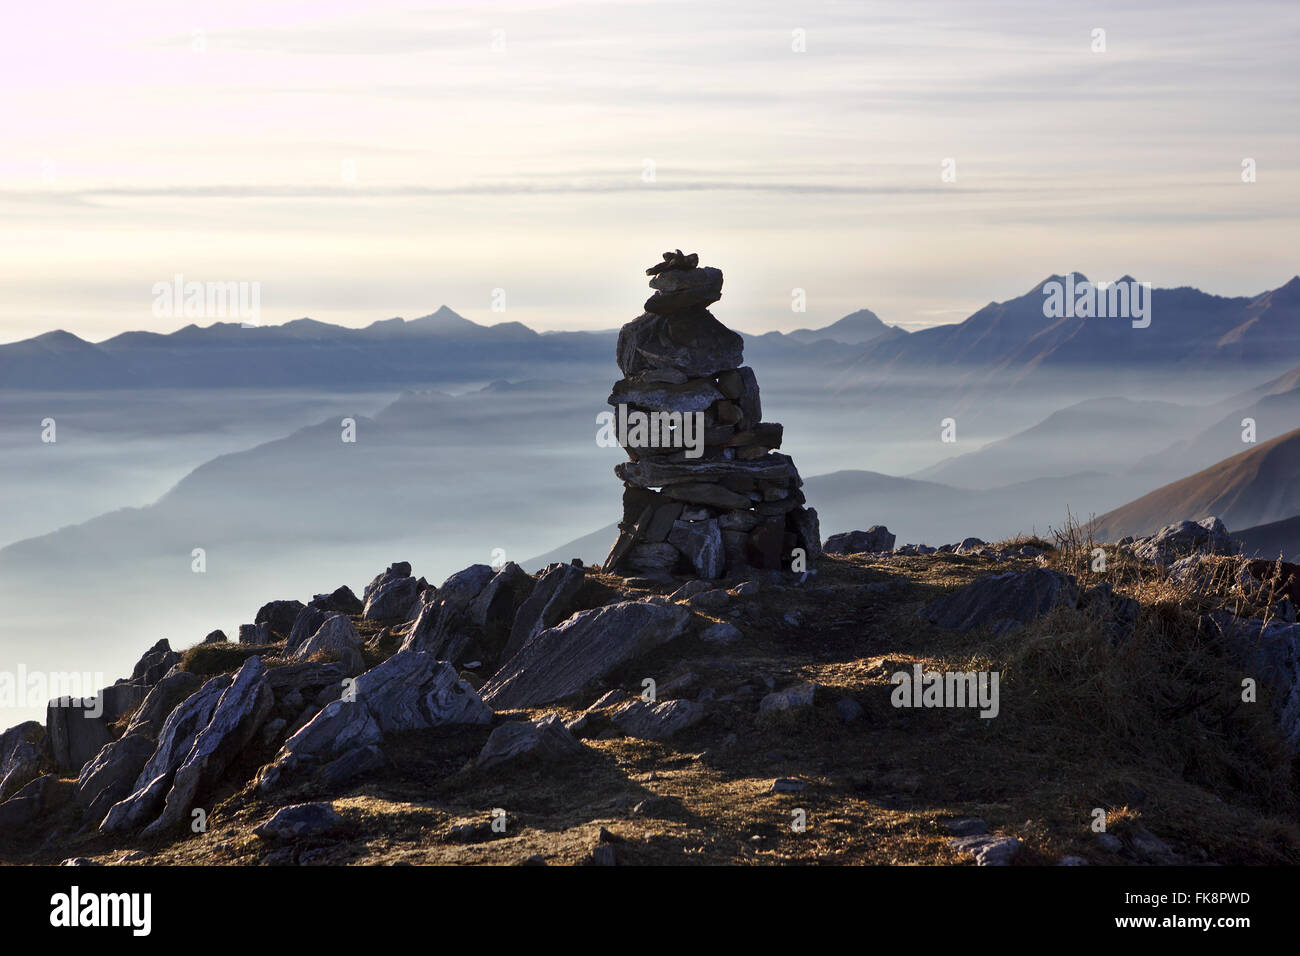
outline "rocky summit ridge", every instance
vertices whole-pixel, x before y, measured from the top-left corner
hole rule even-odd
[[[264,604],[231,641],[219,630],[177,652],[166,638],[150,645],[130,674],[88,700],[53,699],[45,716],[0,733],[0,862],[309,864],[367,862],[628,863],[753,862],[1021,864],[1299,862],[1297,763],[1300,752],[1300,566],[1246,559],[1218,518],[1175,523],[1146,538],[1099,544],[1070,522],[1049,541],[1032,536],[993,544],[972,538],[938,548],[902,544],[881,524],[821,539],[792,460],[780,453],[781,425],[762,421],[756,377],[742,363],[743,342],[706,310],[721,294],[722,274],[675,250],[648,271],[654,293],[619,338],[620,379],[609,399],[619,412],[625,520],[604,567],[557,562],[532,575],[515,563],[469,565],[434,586],[399,560],[355,593],[350,587]],[[669,416],[667,448],[628,439],[630,414]]]

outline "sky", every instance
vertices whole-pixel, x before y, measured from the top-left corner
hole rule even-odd
[[[907,329],[960,320],[988,302],[1021,295],[1047,275],[1077,270],[1099,280],[1128,274],[1157,286],[1192,285],[1222,295],[1255,295],[1300,273],[1300,4],[1248,2],[707,2],[354,3],[249,0],[45,3],[10,6],[0,41],[0,343],[62,328],[96,342],[126,329],[174,330],[191,320],[154,310],[156,282],[257,282],[263,325],[305,316],[355,327],[396,315],[414,318],[445,304],[477,322],[519,321],[538,329],[613,329],[636,316],[647,293],[643,269],[676,246],[725,271],[724,297],[712,310],[723,322],[753,332],[821,326],[861,307]]]

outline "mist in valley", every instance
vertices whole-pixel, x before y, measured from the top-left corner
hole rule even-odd
[[[9,394],[0,421],[3,472],[0,476],[0,599],[5,603],[0,670],[101,672],[107,682],[126,675],[140,654],[161,637],[184,649],[219,627],[231,638],[267,600],[310,597],[347,583],[356,592],[389,563],[404,559],[433,584],[469,564],[516,560],[530,570],[551,558],[601,561],[621,512],[621,485],[612,472],[623,453],[596,445],[597,420],[618,370],[612,363],[545,380],[518,378],[481,387],[437,383],[399,393],[226,389]],[[808,502],[819,511],[823,536],[883,523],[903,542],[937,545],[975,535],[989,540],[1061,526],[1067,515],[1100,514],[1183,474],[1181,459],[1162,470],[1158,453],[1232,419],[1229,399],[1243,391],[1239,376],[1188,383],[1186,376],[1067,374],[1016,387],[951,385],[911,373],[856,381],[755,349],[750,361],[763,385],[764,418],[785,423],[785,446],[805,476]],[[43,706],[28,701],[0,715],[5,726],[42,715]],[[41,443],[40,421],[57,420],[58,442]],[[944,419],[952,419],[956,441],[944,441]]]

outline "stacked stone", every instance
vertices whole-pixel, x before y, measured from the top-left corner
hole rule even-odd
[[[782,447],[783,425],[763,421],[758,383],[752,369],[743,366],[743,338],[717,321],[707,308],[721,297],[722,271],[698,265],[698,256],[674,250],[647,271],[654,294],[645,303],[643,315],[621,328],[617,348],[617,362],[625,377],[615,384],[608,403],[644,413],[704,413],[703,454],[691,458],[682,447],[646,447],[619,437],[630,459],[614,469],[625,486],[620,533],[605,563],[605,570],[626,575],[662,576],[679,573],[710,580],[754,569],[799,569],[796,548],[808,562],[821,556],[817,511],[805,507],[802,482],[791,458],[774,450]]]

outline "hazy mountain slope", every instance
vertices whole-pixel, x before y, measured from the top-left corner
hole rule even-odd
[[[1052,413],[1033,427],[988,444],[975,451],[950,458],[910,476],[970,488],[991,488],[1025,479],[1094,471],[1120,475],[1132,467],[1134,449],[1152,447],[1201,423],[1204,410],[1166,402],[1135,401],[1115,396],[1083,401]]]
[[[1233,536],[1243,542],[1245,553],[1250,556],[1273,560],[1280,556],[1285,561],[1300,562],[1300,516],[1290,518],[1233,532]]]
[[[1199,470],[1247,448],[1242,439],[1245,419],[1254,419],[1256,442],[1265,442],[1282,435],[1300,426],[1300,375],[1295,370],[1268,384],[1249,404],[1237,406],[1210,425],[1191,437],[1171,444],[1139,460],[1134,466],[1135,473],[1158,469],[1184,474]],[[1294,380],[1289,388],[1284,386]]]
[[[1095,531],[1100,540],[1113,540],[1123,536],[1149,534],[1174,521],[1218,515],[1233,530],[1277,521],[1300,513],[1300,428],[1217,463],[1197,473],[1162,487],[1101,517]]]

